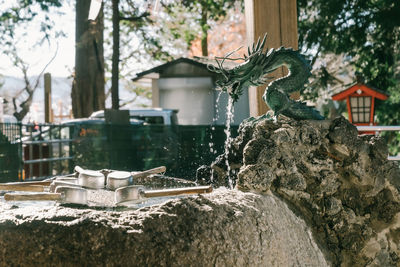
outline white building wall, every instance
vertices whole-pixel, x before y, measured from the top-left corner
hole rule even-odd
[[[214,98],[211,88],[212,88],[212,81],[210,77],[200,78],[163,78],[159,79],[160,108],[179,109],[177,115],[179,124],[186,125],[204,125],[212,123],[213,118]]]
[[[238,125],[245,119],[249,117],[249,99],[248,90],[246,89],[240,97],[238,101],[234,105],[234,116],[233,125]],[[215,109],[216,115],[216,119],[215,124],[221,125],[226,123],[226,118],[228,102],[228,95],[226,92],[216,91],[214,90],[216,105]],[[218,97],[219,94],[219,99]]]
[[[228,101],[228,97],[227,93],[222,92],[218,100],[219,91],[214,90],[214,86],[211,77],[189,77],[185,78],[160,78],[158,81],[160,107],[179,110],[177,117],[180,125],[196,125],[225,124]],[[244,119],[249,117],[249,113],[248,90],[244,90],[244,93],[234,107],[235,113],[233,124],[238,125]]]

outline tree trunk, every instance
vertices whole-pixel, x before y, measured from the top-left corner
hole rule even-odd
[[[75,72],[71,95],[72,99],[72,107],[74,118],[89,117],[95,111],[105,109],[104,76],[104,66],[103,43],[104,18],[102,8],[95,21],[88,21],[88,17],[90,1],[82,1],[76,0],[76,44],[75,67]]]
[[[111,89],[112,105],[112,109],[117,110],[119,109],[119,67],[119,25],[120,18],[119,17],[119,0],[112,0],[112,7],[113,13],[112,17],[113,31],[113,43],[112,66],[112,85]]]
[[[207,14],[207,7],[203,6],[202,7],[202,13],[201,22],[202,34],[201,41],[202,55],[203,57],[207,57],[208,55],[208,33]]]

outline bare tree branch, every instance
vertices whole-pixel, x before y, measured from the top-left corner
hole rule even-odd
[[[133,103],[137,100],[138,96],[137,94],[136,96],[135,96],[130,100],[128,100],[120,104],[120,107],[123,107],[129,104]]]
[[[12,99],[14,110],[13,114],[20,122],[24,118],[29,111],[33,99],[33,95],[40,83],[40,79],[47,68],[55,58],[58,52],[58,42],[57,47],[55,52],[53,56],[49,61],[43,68],[37,77],[33,85],[32,85],[28,75],[29,65],[25,62],[24,62],[22,58],[18,56],[16,48],[14,46],[12,56],[14,56],[14,65],[20,69],[23,75],[24,82],[26,86],[18,92]],[[20,103],[17,107],[17,98],[25,92],[28,94],[27,98]],[[18,111],[18,106],[20,109],[20,111]]]
[[[147,18],[151,15],[150,14],[149,12],[145,12],[139,16],[131,17],[124,17],[120,16],[119,19],[119,20],[123,20],[127,21],[136,22],[141,20],[145,18]]]

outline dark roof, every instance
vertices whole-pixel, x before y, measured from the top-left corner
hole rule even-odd
[[[176,64],[183,63],[188,63],[208,70],[207,66],[210,65],[217,66],[216,60],[212,59],[203,57],[199,57],[189,58],[182,57],[177,59],[176,59],[150,69],[139,73],[136,73],[136,77],[135,77],[131,80],[135,81],[148,74],[153,73],[159,73],[165,69],[170,67]],[[237,64],[231,61],[225,61],[224,66],[232,67],[236,65]]]

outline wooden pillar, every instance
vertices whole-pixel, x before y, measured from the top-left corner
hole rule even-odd
[[[51,74],[49,73],[45,73],[44,76],[44,90],[45,96],[44,94],[45,106],[45,123],[49,123],[52,122],[52,118],[51,113],[52,113],[51,100]]]
[[[112,82],[111,91],[112,105],[112,109],[119,110],[119,68],[120,46],[120,27],[119,0],[112,0],[112,31],[113,43],[112,50],[113,48],[112,59]]]
[[[3,123],[4,121],[4,103],[3,105],[4,101],[4,98],[2,97],[0,97],[0,123]]]
[[[158,79],[151,79],[152,83],[152,107],[160,107],[160,98],[159,94]]]
[[[297,13],[296,0],[245,0],[246,29],[247,33],[247,42],[250,46],[266,33],[268,34],[266,45],[267,48],[291,47],[298,50],[297,20]],[[255,88],[249,88],[249,96],[250,116],[256,116],[264,114],[268,111],[268,107],[262,99],[266,86],[262,86]],[[287,70],[282,68],[270,75],[277,78],[287,74]],[[300,94],[294,93],[291,98],[298,98]]]

